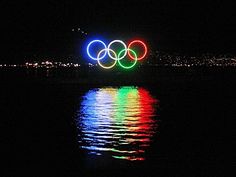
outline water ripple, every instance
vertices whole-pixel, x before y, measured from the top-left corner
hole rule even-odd
[[[102,88],[89,90],[82,98],[80,109],[78,110],[76,119],[77,127],[80,133],[78,135],[80,147],[86,150],[90,154],[101,155],[104,153],[110,153],[111,157],[119,159],[130,160],[145,160],[145,150],[147,150],[151,143],[151,139],[158,129],[157,118],[158,118],[157,114],[158,100],[152,97],[146,89],[135,87],[129,87],[113,88],[107,87],[109,88]]]

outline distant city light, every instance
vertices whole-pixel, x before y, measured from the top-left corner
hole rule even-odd
[[[149,58],[146,62],[139,63],[139,67],[148,66],[180,67],[199,67],[203,66],[208,67],[236,67],[236,56],[218,56],[207,54],[198,57],[194,56],[187,56],[176,54],[170,54],[157,51],[150,51]],[[87,67],[91,68],[97,66],[102,67],[98,64],[94,63],[83,63],[85,64],[74,62],[76,63],[70,62],[61,62],[61,61],[73,59],[71,60],[75,61],[79,59],[76,56],[70,57],[58,58],[59,59],[51,58],[36,58],[30,59],[26,62],[21,64],[14,64],[0,63],[0,68],[18,68],[16,67],[25,68],[48,68],[46,69],[55,68],[74,68]],[[124,61],[127,59],[116,60],[126,66]],[[118,58],[122,58],[124,51],[120,53]],[[107,65],[106,63],[102,62],[103,60],[99,62],[106,67]],[[116,57],[114,53],[110,50],[111,56]],[[130,65],[134,60],[130,59]],[[101,52],[100,55],[101,55],[105,52]],[[111,61],[115,61],[113,58]],[[35,62],[29,62],[33,60]],[[134,55],[131,51],[130,53],[132,54]]]
[[[86,35],[89,34],[85,31],[87,30],[83,30],[80,28],[72,28],[71,31],[74,32],[79,32],[84,35],[84,34]]]

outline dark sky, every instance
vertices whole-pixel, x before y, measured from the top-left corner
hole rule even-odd
[[[33,1],[17,1],[13,2],[6,0],[0,3],[1,7],[0,11],[1,29],[2,55],[0,61],[21,61],[25,58],[32,55],[47,56],[56,56],[74,54],[76,46],[85,38],[79,33],[73,33],[70,29],[80,27],[91,35],[98,34],[105,37],[118,38],[123,37],[127,38],[131,37],[140,36],[144,38],[150,43],[152,47],[161,50],[184,52],[204,52],[209,51],[219,53],[235,52],[236,36],[236,23],[235,8],[232,3],[227,3],[222,0],[206,1],[202,3],[183,0],[174,1],[166,0],[136,0],[102,1],[104,0],[96,1],[89,0],[83,1],[79,0],[74,3],[68,1],[62,2],[50,0],[45,3],[41,2],[37,3]]]

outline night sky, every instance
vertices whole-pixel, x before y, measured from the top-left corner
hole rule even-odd
[[[157,50],[195,53],[199,52],[230,53],[235,53],[236,35],[236,19],[234,6],[218,0],[212,1],[206,1],[202,3],[181,0],[177,2],[166,0],[151,0],[127,1],[123,0],[115,1],[93,1],[89,0],[83,1],[58,3],[58,1],[47,1],[47,3],[31,1],[17,1],[13,2],[6,0],[0,3],[1,8],[0,10],[2,54],[0,58],[0,62],[20,62],[31,56],[52,56],[59,57],[65,55],[74,55],[81,41],[90,36],[98,35],[111,38],[126,38],[138,36],[145,38],[151,44],[152,48]],[[72,28],[80,28],[88,33],[88,36],[84,35],[79,32],[72,32]]]

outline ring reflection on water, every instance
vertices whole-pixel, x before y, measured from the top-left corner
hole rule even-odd
[[[152,97],[146,89],[137,87],[127,87],[113,88],[109,87],[107,88],[101,88],[89,90],[82,98],[80,109],[78,110],[76,119],[79,135],[79,143],[81,148],[87,150],[90,154],[101,155],[107,153],[115,158],[130,160],[144,160],[145,158],[144,154],[146,149],[150,146],[151,140],[153,136],[157,131],[157,113],[156,109],[159,101]]]

